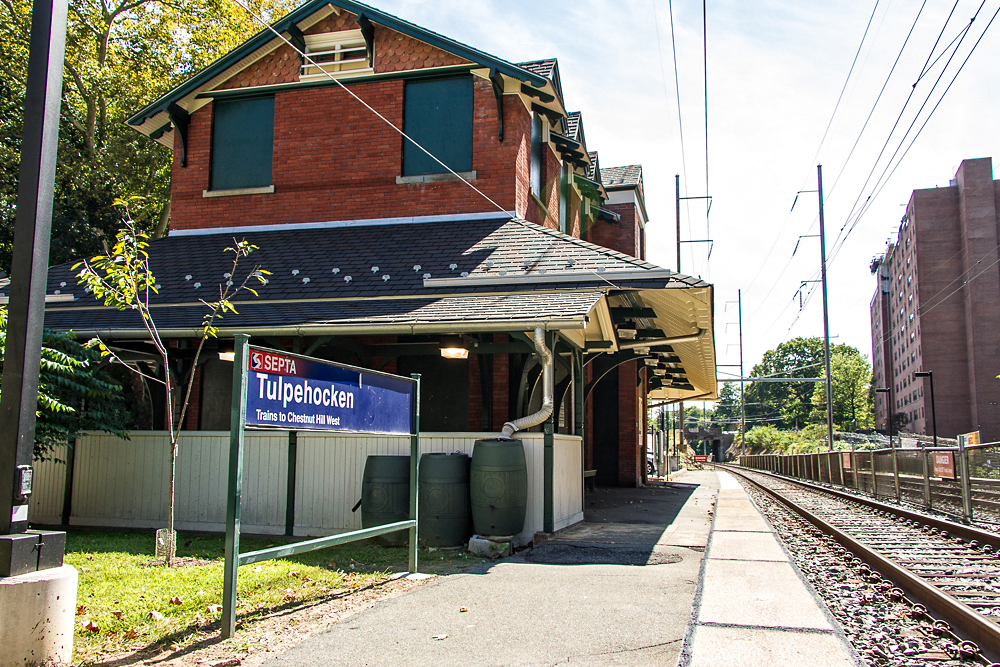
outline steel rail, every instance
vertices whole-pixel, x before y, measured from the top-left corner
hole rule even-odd
[[[830,488],[804,480],[782,476],[769,471],[740,467],[756,474],[765,475],[782,481],[827,494],[844,500],[851,501],[882,511],[889,512],[908,519],[918,521],[930,527],[945,530],[950,534],[968,541],[975,540],[982,544],[988,544],[1000,554],[1000,537],[996,534],[971,526],[928,515],[897,505],[879,502],[870,498]],[[728,470],[734,470],[729,465],[723,466]]]
[[[861,560],[887,577],[908,596],[917,601],[948,623],[953,631],[967,636],[977,643],[980,649],[993,657],[1000,656],[1000,626],[908,570],[861,543],[845,532],[835,527],[800,506],[780,493],[761,484],[740,471],[729,466],[718,466],[729,472],[738,475],[781,503],[826,534],[830,535],[847,550],[853,553]],[[829,489],[814,487],[817,491],[828,493]],[[884,506],[895,511],[896,507]],[[782,477],[776,478],[788,482]]]

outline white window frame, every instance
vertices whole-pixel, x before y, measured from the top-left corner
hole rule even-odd
[[[306,55],[317,61],[317,66],[305,61],[300,70],[300,81],[307,81],[327,79],[329,74],[337,78],[345,78],[373,74],[373,69],[369,64],[369,57],[365,40],[361,30],[357,29],[310,35],[305,35]]]

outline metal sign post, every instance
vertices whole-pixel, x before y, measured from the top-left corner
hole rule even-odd
[[[235,632],[239,566],[343,544],[401,530],[409,530],[409,571],[414,574],[418,569],[419,429],[420,375],[406,378],[304,356],[277,352],[249,346],[249,336],[241,334],[235,337],[233,393],[227,502],[227,521],[222,626],[221,638],[230,638]],[[410,436],[410,518],[402,521],[240,554],[240,519],[244,434],[247,427],[302,431],[357,432]]]

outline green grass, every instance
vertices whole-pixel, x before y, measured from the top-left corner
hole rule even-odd
[[[76,663],[92,663],[107,655],[139,650],[156,645],[183,645],[216,631],[221,612],[207,608],[222,604],[224,537],[178,534],[178,558],[197,558],[201,564],[167,568],[153,562],[153,532],[78,531],[68,532],[65,561],[79,570],[78,607],[74,651]],[[239,568],[237,622],[241,628],[279,607],[286,608],[352,592],[386,579],[391,573],[407,570],[406,548],[388,548],[361,541]],[[420,571],[448,575],[485,561],[458,551],[429,551],[421,549]],[[241,552],[297,541],[303,538],[241,539]],[[96,630],[83,627],[90,621],[97,625]],[[162,618],[150,618],[151,611],[162,614]]]

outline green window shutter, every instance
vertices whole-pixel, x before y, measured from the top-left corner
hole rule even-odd
[[[215,102],[213,127],[211,189],[216,190],[262,187],[272,185],[272,165],[274,126],[274,96],[250,99]]]
[[[473,88],[471,75],[444,79],[406,82],[404,96],[404,133],[429,151],[456,172],[472,171],[473,108]],[[446,169],[404,136],[403,143],[402,176],[447,173]]]

